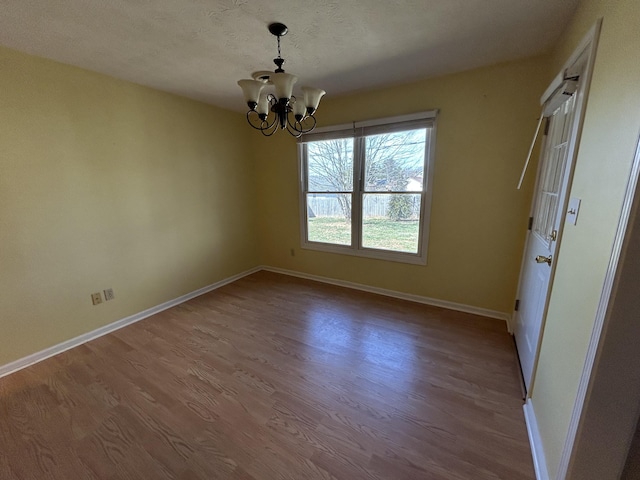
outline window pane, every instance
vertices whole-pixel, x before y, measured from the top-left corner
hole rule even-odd
[[[420,208],[421,194],[363,194],[362,247],[403,252],[418,253]]]
[[[424,166],[426,135],[426,128],[421,129],[367,136],[365,151],[365,191],[422,191],[424,172]]]
[[[430,204],[431,192],[425,187],[431,184],[430,154],[433,140],[431,136],[435,122],[434,112],[426,112],[423,119],[418,115],[381,119],[355,124],[353,131],[340,127],[332,132],[327,130],[321,134],[307,137],[298,150],[303,179],[300,183],[302,248],[417,264],[426,264],[426,239],[421,236],[427,228],[428,218],[421,217],[421,210]]]
[[[353,188],[353,138],[312,142],[307,145],[308,179],[308,191],[315,192],[351,192]]]
[[[307,222],[308,241],[344,245],[351,245],[351,204],[352,198],[351,194],[307,194],[306,198],[307,202]]]
[[[542,158],[541,180],[536,195],[536,205],[533,216],[534,218],[532,232],[545,242],[549,242],[550,235],[555,225],[558,208],[559,194],[567,159],[567,146],[568,142],[570,118],[571,113],[567,109],[575,99],[572,98],[554,114],[551,120],[550,129],[545,152]]]

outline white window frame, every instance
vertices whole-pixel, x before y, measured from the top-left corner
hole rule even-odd
[[[413,114],[359,122],[315,129],[313,133],[301,136],[298,145],[299,201],[301,248],[311,250],[350,255],[426,266],[432,196],[437,110]],[[417,253],[402,252],[371,248],[362,246],[362,197],[366,192],[360,180],[360,173],[364,166],[364,136],[413,129],[417,127],[426,128],[425,159],[420,212],[420,221]],[[351,240],[352,245],[342,245],[309,241],[307,233],[308,218],[307,199],[307,172],[306,143],[337,138],[354,138],[354,162],[352,215],[351,222],[352,229]]]

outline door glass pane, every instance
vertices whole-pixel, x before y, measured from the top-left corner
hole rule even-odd
[[[538,188],[532,231],[544,241],[550,241],[550,235],[555,226],[559,205],[559,196],[567,160],[567,151],[573,112],[573,102],[576,100],[572,97],[554,113],[550,120],[551,122],[543,157],[543,161],[540,180]]]
[[[369,192],[388,191],[410,191],[421,192],[423,186],[426,132],[425,128],[375,135],[365,136],[365,173],[364,190]]]
[[[362,239],[362,247],[402,252],[418,253],[421,198],[421,194],[363,194]]]
[[[351,192],[353,188],[353,138],[311,142],[307,144],[307,192]]]
[[[306,196],[308,241],[342,245],[351,245],[351,216],[352,194],[342,194],[322,193],[318,194],[308,193]]]

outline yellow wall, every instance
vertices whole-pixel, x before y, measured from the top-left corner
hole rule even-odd
[[[475,70],[382,90],[343,97],[323,99],[317,116],[322,126],[410,113],[440,108],[437,129],[434,186],[427,267],[300,249],[296,144],[294,140],[281,136],[256,142],[261,205],[261,259],[263,264],[504,312],[512,312],[535,170],[534,164],[523,190],[517,192],[516,187],[539,114],[539,97],[545,87],[545,58],[535,58]],[[290,255],[290,248],[296,248],[295,256]]]
[[[559,43],[553,57],[554,75],[599,16],[604,18],[600,40],[571,195],[583,199],[577,225],[565,227],[537,372],[534,382],[532,400],[542,438],[549,471],[553,479],[558,467],[582,370],[616,230],[640,127],[640,63],[637,58],[640,47],[640,3],[635,0],[584,0]]]
[[[346,97],[323,99],[318,116],[323,126],[439,108],[428,266],[418,266],[300,249],[296,141],[282,134],[266,139],[247,128],[243,116],[82,70],[0,48],[0,320],[0,366],[252,267],[260,263],[505,312],[512,311],[534,175],[533,168],[522,191],[514,190],[539,112],[538,99],[552,77],[598,17],[605,17],[571,196],[583,199],[578,225],[565,229],[532,400],[551,473],[557,469],[589,340],[640,124],[640,36],[636,27],[640,6],[636,0],[584,0],[553,54]],[[89,294],[112,286],[117,300],[93,307]]]
[[[257,265],[253,215],[255,203],[251,150],[246,145],[246,128],[243,116],[83,70],[0,48],[0,284],[0,366],[22,357],[179,296]],[[111,287],[115,292],[115,300],[96,306],[91,305],[90,294]]]

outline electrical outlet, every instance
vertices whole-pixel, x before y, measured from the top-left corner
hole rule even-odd
[[[99,292],[91,294],[91,297],[93,305],[96,305],[102,303],[102,300],[101,293]]]
[[[108,288],[110,289],[106,289],[102,292],[104,293],[105,301],[113,300],[115,298],[114,293],[112,288]]]

